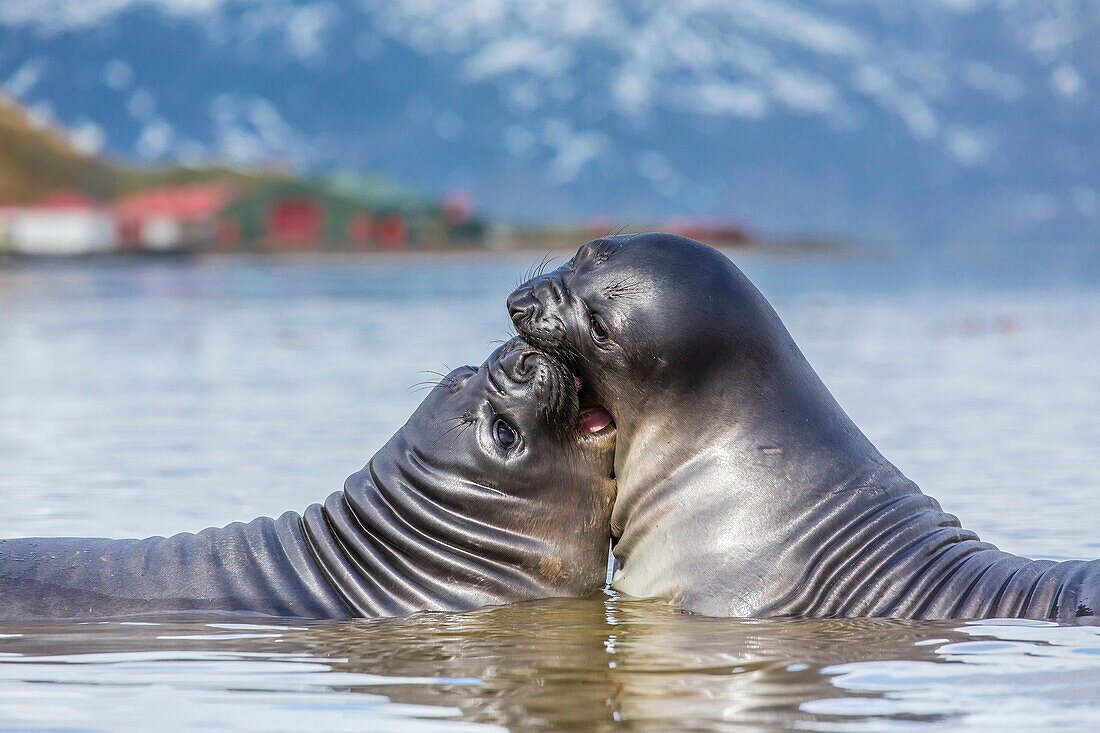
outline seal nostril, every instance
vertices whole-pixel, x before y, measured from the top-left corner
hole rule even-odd
[[[528,324],[538,316],[538,306],[534,303],[529,303],[521,305],[509,303],[509,310],[512,322],[519,329]]]
[[[520,356],[516,363],[516,373],[517,377],[525,377],[530,375],[534,368],[533,364],[531,362],[532,352],[526,352]]]
[[[535,304],[532,290],[529,286],[525,286],[510,295],[507,300],[507,307],[509,314],[513,321],[523,317],[532,309]]]
[[[529,382],[538,375],[540,366],[545,362],[545,355],[536,350],[529,350],[522,353],[514,363],[512,377],[518,382]]]

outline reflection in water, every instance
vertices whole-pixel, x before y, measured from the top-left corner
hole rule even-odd
[[[159,724],[192,731],[210,724],[229,730],[464,730],[468,729],[675,730],[775,729],[848,730],[975,726],[981,729],[1023,728],[1059,719],[1067,730],[1088,729],[1100,690],[1100,629],[1025,622],[968,624],[877,620],[793,620],[749,621],[692,617],[655,601],[602,597],[534,602],[461,614],[427,613],[406,619],[282,625],[224,620],[65,624],[3,624],[0,634],[0,723],[11,728],[33,727],[38,723],[88,729],[147,730],[152,709]]]
[[[0,623],[0,730],[444,731],[449,730],[822,730],[1095,729],[1100,712],[1100,637],[1096,629],[1021,622],[971,624],[869,620],[744,621],[687,616],[657,602],[600,597],[531,603],[470,613],[329,624],[211,619],[148,623]],[[532,257],[365,260],[238,259],[0,267],[0,536],[78,534],[120,537],[175,532],[303,507],[337,489],[405,419],[422,395],[404,389],[424,378],[418,371],[480,361],[509,325],[502,303]],[[1014,552],[1056,558],[1100,556],[1095,520],[1100,436],[1100,250],[1045,248],[1029,256],[976,258],[949,251],[909,260],[776,260],[738,251],[736,260],[769,297],[824,380],[883,453],[984,537]]]

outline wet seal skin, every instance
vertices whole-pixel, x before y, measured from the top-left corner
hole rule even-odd
[[[286,617],[333,618],[395,616],[422,610],[460,610],[546,597],[583,596],[600,589],[605,579],[613,489],[614,429],[585,429],[577,394],[579,381],[560,361],[515,338],[496,350],[480,368],[460,367],[436,385],[408,421],[343,488],[305,511],[164,538],[133,540],[27,538],[0,541],[0,617],[93,618],[196,611],[252,613]]]
[[[522,285],[508,299],[509,312],[522,337],[567,361],[583,381],[582,399],[604,406],[617,425],[616,470],[618,489],[611,523],[617,567],[613,587],[629,595],[665,597],[691,611],[716,616],[870,616],[916,618],[1021,617],[1069,621],[1093,618],[1100,598],[1100,561],[1034,561],[1002,552],[967,530],[881,455],[832,398],[767,301],[726,256],[698,242],[666,233],[605,237],[583,245],[571,261]]]

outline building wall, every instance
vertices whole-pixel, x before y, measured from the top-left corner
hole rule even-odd
[[[117,242],[116,222],[113,216],[106,212],[91,210],[28,210],[18,212],[11,216],[8,228],[8,236],[11,251],[22,254],[45,255],[71,255],[101,253],[112,250]]]
[[[219,217],[217,243],[219,249],[267,250],[273,251],[329,249],[338,250],[400,249],[417,240],[424,216],[414,216],[395,210],[375,210],[350,198],[309,187],[280,186],[264,190],[236,202],[225,209]]]

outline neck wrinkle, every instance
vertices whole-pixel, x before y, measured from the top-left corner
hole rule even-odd
[[[993,617],[1071,620],[1078,611],[1078,594],[1088,574],[1100,574],[1100,562],[1032,560],[1002,551],[961,526],[956,517],[943,511],[936,500],[924,494],[891,464],[884,464],[844,492],[850,496],[825,510],[835,516],[850,515],[852,507],[863,504],[869,491],[880,494],[878,501],[842,527],[825,522],[804,537],[805,544],[822,547],[809,561],[809,568],[792,593],[763,610],[766,615],[833,616],[870,616],[918,619],[977,619]]]
[[[922,494],[917,487],[888,462],[866,462],[817,497],[809,496],[799,516],[789,524],[786,534],[786,551],[778,564],[797,570],[798,576],[790,578],[790,590],[768,603],[761,611],[763,615],[838,616],[867,605],[870,598],[889,594],[900,559],[924,546],[937,527],[952,526],[954,518],[944,514],[934,500]]]
[[[388,512],[387,521],[377,522],[380,530],[384,530],[394,543],[416,550],[430,548],[438,553],[466,560],[468,564],[521,565],[524,557],[537,553],[540,549],[538,541],[526,535],[499,527],[483,520],[464,515],[439,500],[431,491],[433,478],[429,469],[414,460],[415,454],[408,453],[408,463],[397,463],[388,467],[393,476],[388,479],[377,471],[372,461],[367,467],[374,490],[345,490],[349,503],[360,519],[373,515],[376,506]],[[518,498],[493,496],[492,501],[499,507],[519,503]],[[473,482],[466,482],[455,494],[472,491]],[[477,541],[477,548],[468,547],[472,539]],[[407,528],[407,532],[398,531],[399,526]],[[491,552],[495,562],[485,556]],[[439,559],[433,554],[432,561]]]
[[[821,617],[857,615],[911,618],[956,618],[980,580],[992,581],[991,566],[1007,563],[1013,570],[1030,561],[998,550],[961,526],[956,517],[943,511],[936,500],[926,495],[892,465],[885,462],[866,471],[815,506],[806,515],[831,518],[810,527],[801,522],[792,526],[791,538],[801,546],[821,548],[808,555],[807,570],[796,580],[791,592],[763,609],[764,614]],[[984,617],[999,604],[995,600],[990,609],[973,611],[972,617]]]
[[[463,610],[515,598],[519,595],[536,595],[536,584],[514,563],[485,557],[485,553],[500,544],[507,544],[507,538],[497,538],[490,525],[477,525],[487,535],[483,537],[440,517],[439,508],[409,484],[410,478],[392,464],[379,471],[374,458],[362,472],[348,481],[343,492],[335,492],[321,505],[311,506],[302,519],[313,553],[347,603],[363,616],[397,616],[424,609]]]

